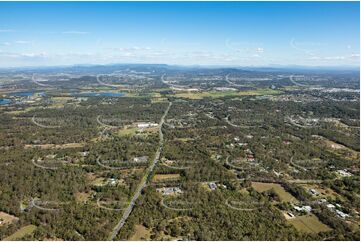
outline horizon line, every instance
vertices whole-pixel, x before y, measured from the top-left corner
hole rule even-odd
[[[88,66],[101,66],[124,65],[162,65],[171,66],[188,67],[211,68],[275,68],[273,69],[280,68],[298,68],[313,69],[317,68],[322,69],[332,68],[343,69],[341,68],[349,69],[347,68],[358,69],[360,72],[360,65],[305,65],[291,64],[287,65],[283,64],[254,65],[248,65],[250,66],[242,65],[216,64],[178,64],[156,63],[129,62],[122,63],[120,62],[118,63],[80,63],[64,65],[61,64],[57,65],[37,65],[29,66],[31,65],[23,66],[8,66],[0,67],[0,69],[5,69],[40,68],[50,68],[65,67]]]

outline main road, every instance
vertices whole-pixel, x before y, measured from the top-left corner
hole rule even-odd
[[[126,221],[133,209],[137,200],[141,194],[142,191],[146,185],[150,174],[151,174],[159,160],[161,152],[162,152],[164,140],[163,136],[162,127],[164,123],[164,121],[172,105],[172,102],[169,102],[169,104],[162,117],[161,118],[159,126],[159,146],[157,150],[154,158],[151,164],[148,168],[140,183],[129,204],[127,208],[125,209],[122,217],[113,229],[113,230],[108,239],[109,240],[114,240],[117,235],[122,227],[123,227]]]

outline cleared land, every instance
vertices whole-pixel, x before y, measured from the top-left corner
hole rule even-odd
[[[131,236],[129,240],[133,241],[146,240],[150,240],[151,231],[142,225],[135,225],[135,231],[133,235]]]
[[[278,90],[268,89],[264,88],[266,89],[260,89],[244,91],[226,91],[222,92],[220,91],[200,92],[182,92],[174,94],[174,96],[183,98],[194,99],[201,99],[209,97],[212,98],[216,98],[228,96],[248,96],[269,95],[273,95],[278,94],[281,92]]]
[[[3,225],[12,223],[18,220],[18,218],[14,216],[4,212],[0,212],[0,226]]]
[[[320,194],[316,197],[328,198],[326,197],[331,197],[333,199],[337,199],[335,198],[340,196],[334,191],[330,188],[322,187],[321,185],[315,184],[302,184],[302,188],[303,186],[306,190],[307,192],[310,189],[315,189]]]
[[[120,129],[118,132],[119,135],[122,136],[130,136],[135,135],[137,130],[139,129],[137,128],[123,128],[125,129]]]
[[[84,192],[77,192],[76,194],[75,192],[75,197],[76,201],[80,203],[84,203],[88,201],[92,194],[93,193],[88,192],[90,193]]]
[[[37,145],[27,144],[23,147],[26,149],[32,148],[49,149],[59,149],[76,148],[80,148],[84,147],[85,144],[83,143],[69,143],[65,144],[43,144]]]
[[[294,197],[283,188],[280,184],[274,183],[268,183],[256,182],[252,182],[252,186],[256,191],[261,192],[267,191],[273,189],[277,193],[281,200],[281,201],[288,202],[295,202],[298,200]]]
[[[2,240],[9,241],[19,240],[25,236],[34,232],[36,228],[36,226],[34,225],[28,225],[21,228],[11,235]]]
[[[295,218],[287,220],[287,222],[291,224],[298,230],[308,233],[316,233],[330,231],[331,229],[326,225],[321,222],[315,215],[311,214],[308,215],[300,216],[299,216]]]
[[[166,180],[178,180],[180,178],[180,174],[155,174],[153,178],[153,182],[158,182]]]
[[[317,145],[324,149],[325,148],[329,150],[336,155],[347,159],[350,160],[358,160],[359,158],[359,152],[356,151],[345,146],[341,144],[339,144],[321,136],[318,136],[322,138],[311,142],[318,144]]]

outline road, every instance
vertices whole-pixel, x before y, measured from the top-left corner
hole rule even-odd
[[[131,213],[134,207],[137,200],[141,194],[142,191],[147,184],[148,179],[150,174],[151,174],[159,160],[161,152],[162,152],[164,140],[162,129],[163,124],[166,117],[172,105],[172,102],[170,102],[161,119],[159,126],[159,146],[157,150],[154,158],[151,164],[148,168],[131,200],[127,208],[125,209],[122,217],[116,225],[113,230],[108,239],[109,240],[114,240],[117,235],[122,227],[123,227],[127,219]]]
[[[292,83],[297,86],[303,87],[307,87],[307,85],[301,84],[295,81],[294,76],[295,75],[291,75],[289,78]],[[299,77],[303,77],[303,78],[305,77],[301,76]]]
[[[238,87],[244,87],[245,85],[238,84],[234,83],[229,80],[229,75],[231,74],[227,74],[225,78],[226,82],[231,86]]]
[[[41,83],[36,80],[35,75],[34,73],[32,76],[32,81],[36,84],[40,86],[47,87],[52,87],[52,85]]]
[[[237,125],[232,123],[229,119],[229,115],[225,118],[224,118],[228,125],[229,124],[231,126],[238,128],[250,128],[261,127],[261,125],[255,126],[257,125]]]
[[[102,85],[111,87],[120,88],[118,87],[123,87],[123,85],[118,85],[105,83],[101,81],[99,77],[102,75],[97,75],[96,78],[97,82]]]

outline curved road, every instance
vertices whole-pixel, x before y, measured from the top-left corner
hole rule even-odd
[[[146,185],[148,180],[149,175],[151,174],[154,168],[158,162],[163,148],[164,138],[163,139],[162,127],[165,119],[172,105],[172,102],[169,102],[169,104],[162,117],[160,122],[159,129],[159,146],[157,150],[154,158],[151,164],[148,168],[139,185],[135,193],[128,206],[124,211],[123,215],[119,222],[117,223],[112,232],[108,238],[108,240],[114,240],[117,235],[122,227],[123,227],[126,221],[133,209],[137,200],[141,194],[142,191]]]

